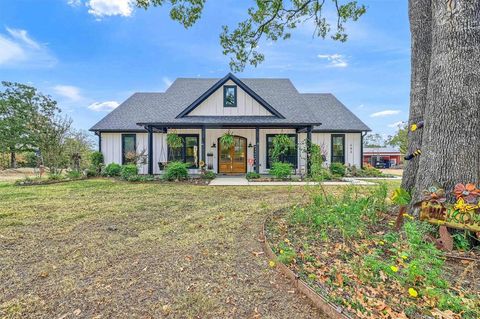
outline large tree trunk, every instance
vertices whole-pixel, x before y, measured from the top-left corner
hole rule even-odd
[[[480,0],[432,0],[432,50],[428,84],[427,106],[424,114],[425,124],[422,141],[422,154],[419,159],[419,165],[415,187],[414,200],[419,200],[421,196],[421,191],[435,183],[442,185],[447,191],[451,191],[454,185],[459,182],[464,183],[470,182],[478,184],[480,176]]]
[[[16,155],[15,151],[12,150],[10,153],[10,167],[14,169],[18,168],[17,167]]]
[[[409,13],[411,37],[411,82],[409,126],[422,120],[423,119],[427,101],[427,92],[431,50],[431,0],[409,0]],[[405,162],[405,170],[403,175],[402,188],[411,190],[414,186],[418,169],[418,158]],[[411,153],[421,148],[422,136],[422,129],[412,132],[408,132],[408,145],[407,154]]]

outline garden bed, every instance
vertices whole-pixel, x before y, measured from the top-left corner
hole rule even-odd
[[[273,215],[266,223],[266,237],[279,262],[283,263],[312,289],[345,311],[353,318],[480,318],[480,255],[478,250],[458,251],[452,256],[437,249],[425,237],[433,233],[434,227],[426,223],[415,221],[408,215],[404,227],[398,232],[394,230],[395,213],[389,213],[380,187],[368,194],[359,194],[354,190],[335,198],[316,197],[313,204]]]
[[[26,178],[18,180],[15,181],[15,185],[18,186],[30,186],[43,185],[47,185],[77,181],[87,179],[87,177],[82,177],[80,178],[63,178],[59,179],[37,178]]]

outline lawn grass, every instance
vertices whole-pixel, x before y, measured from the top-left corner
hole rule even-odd
[[[301,187],[225,187],[195,186],[186,184],[129,183],[106,179],[94,179],[52,185],[19,187],[0,182],[0,318],[70,318],[74,317],[97,318],[119,317],[138,318],[249,318],[257,316],[264,318],[323,318],[299,295],[289,293],[291,286],[273,270],[268,268],[268,260],[262,255],[253,254],[262,251],[258,235],[261,224],[266,216],[274,211],[309,201],[308,193],[319,190]],[[338,188],[326,188],[330,192],[335,192]]]

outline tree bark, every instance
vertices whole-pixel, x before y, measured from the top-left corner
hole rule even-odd
[[[425,124],[422,140],[422,153],[419,159],[419,165],[415,187],[414,200],[420,200],[422,191],[437,182],[450,192],[456,183],[474,183],[478,184],[480,176],[480,0],[432,0],[432,50],[428,83],[427,104],[424,116]]]
[[[410,111],[408,125],[408,142],[407,155],[421,148],[422,137],[423,129],[411,132],[409,127],[413,124],[423,120],[427,99],[428,78],[430,65],[432,26],[431,11],[431,0],[409,0],[409,13],[411,37],[411,76]],[[411,190],[414,186],[418,169],[418,157],[410,161],[406,161],[402,182],[402,189]]]
[[[16,155],[15,151],[12,150],[10,153],[10,167],[14,169],[18,168],[17,167]]]

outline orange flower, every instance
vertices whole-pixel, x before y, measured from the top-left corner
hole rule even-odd
[[[455,184],[454,192],[455,194],[457,199],[463,198],[464,199],[466,203],[475,203],[477,199],[480,195],[480,190],[478,190],[474,184],[470,183],[469,183],[465,185],[460,183],[456,185]]]

